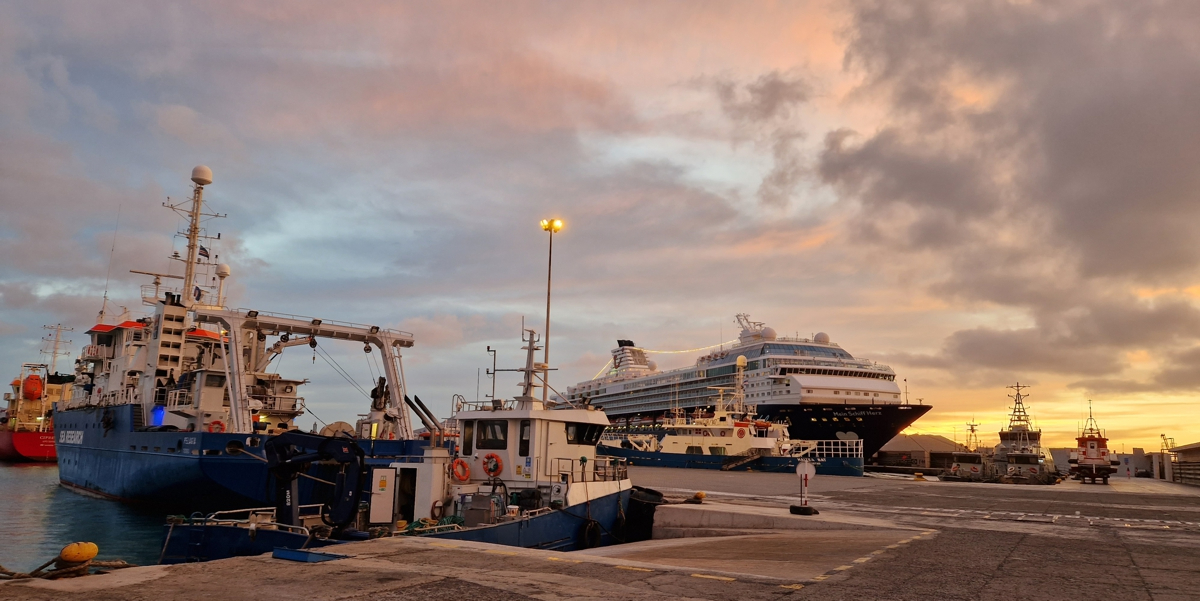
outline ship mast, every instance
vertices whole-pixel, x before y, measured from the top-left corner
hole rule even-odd
[[[199,303],[196,292],[200,287],[195,281],[196,269],[202,249],[199,239],[203,238],[201,225],[202,217],[226,217],[222,214],[203,213],[203,187],[212,183],[212,170],[205,166],[198,166],[193,169],[191,179],[195,185],[189,208],[187,202],[176,204],[163,203],[162,205],[188,217],[188,227],[184,234],[187,240],[187,256],[183,259],[185,266],[181,296],[185,306],[190,307]],[[222,299],[218,298],[216,304],[220,304]],[[147,273],[147,275],[166,275]],[[207,259],[207,250],[204,255]],[[166,277],[179,277],[167,275]]]
[[[1014,389],[1015,393],[1009,396],[1013,399],[1014,403],[1010,417],[1009,430],[1016,435],[1016,448],[1019,452],[1030,448],[1029,433],[1032,429],[1030,419],[1023,402],[1028,395],[1023,395],[1021,391],[1030,386],[1020,385],[1018,381],[1015,385],[1007,386],[1007,388]]]
[[[968,433],[966,444],[967,449],[972,452],[976,452],[980,445],[980,442],[977,433],[977,428],[980,424],[973,421],[967,423]]]
[[[70,340],[64,341],[60,338],[63,331],[74,331],[73,328],[62,326],[61,323],[53,326],[46,325],[42,327],[47,330],[54,330],[53,339],[49,335],[42,340],[52,345],[50,351],[43,350],[42,353],[50,355],[50,373],[57,373],[56,364],[58,356],[69,356],[70,352],[60,352],[60,346],[63,344],[72,344]]]

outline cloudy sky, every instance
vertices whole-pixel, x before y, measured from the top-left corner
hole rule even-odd
[[[891,364],[916,397],[936,407],[912,431],[955,435],[972,417],[993,433],[1007,416],[1007,384],[1031,384],[1030,410],[1053,444],[1069,443],[1090,398],[1115,444],[1157,449],[1161,432],[1183,443],[1200,439],[1195,398],[1200,382],[1200,168],[1200,4],[1184,2],[824,2],[477,3],[2,2],[0,7],[0,359],[14,375],[22,361],[37,360],[43,324],[73,325],[76,349],[97,316],[106,287],[114,305],[141,311],[135,270],[168,270],[180,220],[161,203],[188,196],[190,167],[207,164],[216,175],[205,196],[226,217],[207,226],[223,236],[215,251],[234,268],[230,305],[400,327],[418,336],[405,361],[410,387],[445,415],[455,392],[473,400],[487,345],[501,348],[501,366],[518,363],[520,320],[544,320],[546,238],[536,221],[558,215],[568,224],[556,238],[552,346],[556,387],[593,377],[620,336],[651,349],[692,349],[735,337],[734,313],[746,312],[786,334],[826,331],[853,354]],[[367,401],[303,346],[285,353],[279,370],[313,380],[304,393],[321,420],[351,420]],[[328,348],[362,385],[371,375],[360,348]],[[658,356],[661,367],[683,366],[696,356]],[[498,392],[512,395],[514,381],[501,378]]]

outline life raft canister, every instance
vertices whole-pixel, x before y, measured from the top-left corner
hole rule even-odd
[[[461,482],[465,482],[469,480],[470,476],[470,470],[469,466],[465,460],[460,458],[454,460],[451,465],[452,469],[452,474],[455,479]]]
[[[491,477],[497,477],[503,471],[503,463],[501,457],[494,453],[488,453],[483,460],[483,469],[486,474]]]
[[[22,395],[24,399],[32,401],[41,399],[44,388],[42,378],[36,374],[31,374],[27,376],[22,384]]]

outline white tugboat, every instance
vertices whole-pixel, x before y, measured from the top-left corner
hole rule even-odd
[[[1007,429],[999,432],[1000,442],[995,448],[994,458],[997,471],[1001,478],[1020,483],[1041,484],[1055,484],[1057,477],[1056,469],[1051,455],[1041,447],[1041,430],[1033,427],[1031,419],[1025,408],[1024,400],[1029,397],[1021,392],[1029,387],[1018,383],[1007,387],[1014,390],[1012,411]]]

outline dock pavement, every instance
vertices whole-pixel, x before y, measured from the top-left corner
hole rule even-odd
[[[677,500],[705,491],[704,504],[666,504],[656,514],[654,540],[571,553],[560,553],[436,539],[390,538],[338,546],[349,558],[317,564],[294,563],[263,556],[175,566],[149,566],[73,580],[12,582],[0,585],[0,599],[61,600],[66,595],[93,600],[230,600],[275,598],[316,600],[489,599],[856,599],[969,600],[1058,599],[1171,601],[1200,598],[1200,488],[1142,479],[1114,479],[1108,487],[1067,481],[1052,487],[917,481],[909,477],[816,477],[809,492],[820,515],[792,516],[787,507],[798,502],[799,483],[794,475],[634,467],[630,474],[636,484],[653,488]]]

